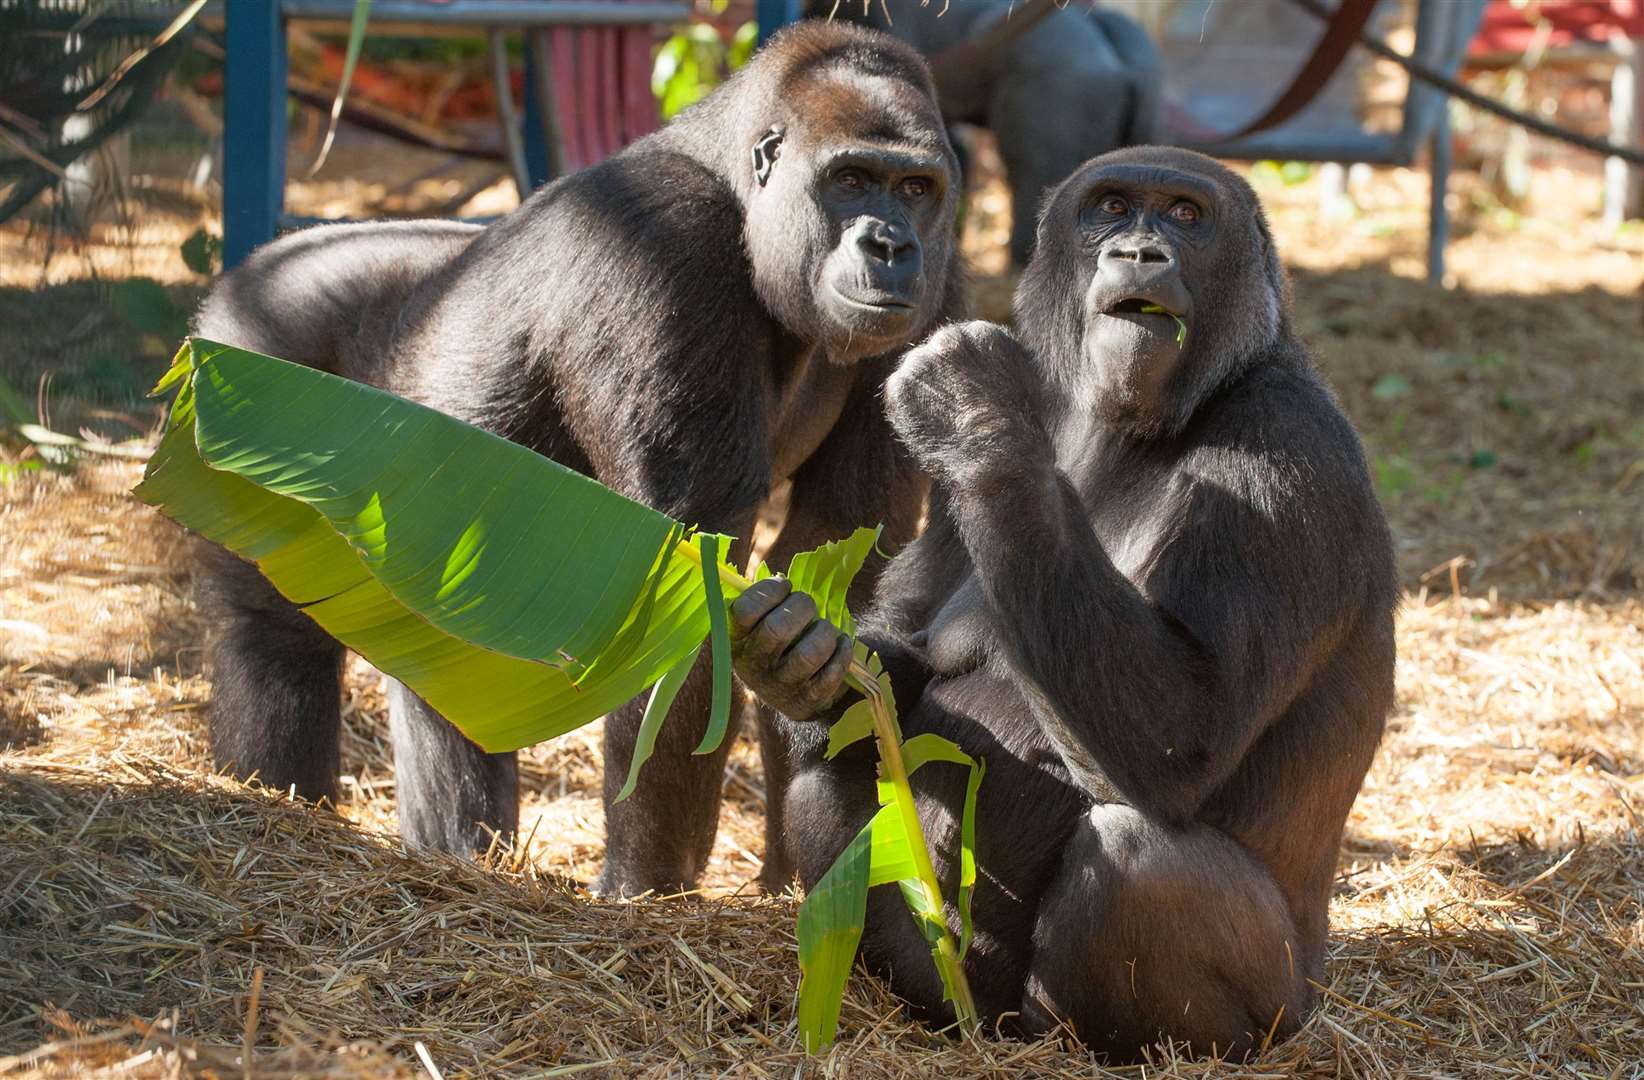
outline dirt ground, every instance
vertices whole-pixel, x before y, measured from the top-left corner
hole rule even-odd
[[[953,1043],[908,1024],[871,979],[854,978],[837,1049],[814,1065],[795,1050],[793,898],[757,898],[764,783],[746,742],[733,754],[717,845],[699,898],[595,903],[566,885],[591,879],[601,855],[598,733],[590,728],[524,753],[522,842],[479,865],[407,854],[397,846],[381,678],[359,661],[348,669],[341,819],[209,775],[202,716],[209,689],[186,546],[178,531],[126,496],[141,464],[93,459],[68,472],[16,472],[0,489],[0,747],[0,895],[0,1075],[1105,1076],[1072,1041]],[[1242,1065],[1185,1061],[1167,1046],[1136,1076],[1644,1076],[1644,286],[1644,229],[1600,230],[1593,178],[1572,171],[1538,176],[1532,212],[1508,212],[1459,177],[1449,290],[1421,281],[1427,182],[1417,171],[1381,170],[1327,201],[1318,180],[1253,169],[1295,283],[1295,317],[1364,437],[1395,534],[1407,598],[1399,619],[1399,704],[1347,831],[1332,914],[1330,984],[1301,1035]],[[46,368],[53,426],[119,438],[151,432],[156,414],[128,390],[157,372],[170,341],[132,333],[104,306],[121,277],[154,277],[184,311],[205,284],[182,265],[176,245],[212,213],[183,203],[158,207],[42,264],[39,234],[0,230],[0,372],[32,397]],[[1008,223],[1000,186],[974,192],[966,226],[981,308],[997,312],[1009,289],[997,256]],[[384,193],[355,185],[310,183],[293,194],[298,208],[370,205]],[[505,183],[479,196],[492,209],[512,199]],[[108,375],[111,354],[130,367],[125,383]]]

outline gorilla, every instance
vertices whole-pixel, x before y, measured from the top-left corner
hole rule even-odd
[[[947,326],[907,355],[886,386],[896,432],[934,478],[927,531],[888,565],[859,634],[885,661],[908,735],[935,731],[987,762],[976,820],[975,938],[966,965],[982,1013],[1031,1035],[1066,1023],[1089,1045],[1124,1060],[1161,1037],[1190,1042],[1195,1051],[1240,1054],[1299,1027],[1323,972],[1328,906],[1344,821],[1372,758],[1393,699],[1395,575],[1391,546],[1358,439],[1292,328],[1286,280],[1254,192],[1230,170],[1189,150],[1142,148],[1110,153],[1083,166],[1053,192],[1015,302],[1020,336],[984,321]],[[871,742],[825,759],[829,723],[844,706],[838,636],[807,597],[773,577],[734,602],[733,645],[741,678],[778,711],[786,751],[785,844],[803,882],[812,886],[876,809]],[[947,1015],[926,944],[892,889],[871,894],[862,951],[901,996],[932,1018]],[[946,889],[956,889],[964,770],[928,767],[913,782]]]
[[[1090,157],[1119,147],[1154,142],[1161,126],[1162,59],[1143,27],[1121,13],[1085,5],[1058,6],[1050,0],[955,0],[951,2],[868,4],[812,0],[808,10],[815,16],[835,15],[882,29],[915,46],[930,59],[945,120],[987,126],[996,136],[1012,192],[1013,222],[1010,250],[1013,265],[1024,266],[1031,256],[1040,198]]]
[[[954,313],[962,287],[953,237],[957,206],[956,163],[923,61],[913,49],[869,29],[811,23],[786,30],[710,97],[607,161],[551,184],[494,224],[378,223],[309,229],[268,245],[217,284],[197,319],[198,334],[380,386],[521,443],[682,521],[744,538],[732,553],[746,559],[757,515],[775,485],[792,480],[792,508],[769,555],[774,561],[881,520],[892,548],[913,538],[927,481],[893,435],[879,398],[900,351]],[[252,566],[219,549],[210,553],[207,588],[214,684],[209,727],[217,765],[313,799],[336,797],[342,646],[278,594]],[[687,887],[701,874],[715,835],[726,745],[716,755],[691,755],[705,728],[710,690],[704,667],[685,683],[635,796],[612,806],[629,767],[643,701],[610,715],[604,735],[608,853],[596,889],[615,894]],[[486,755],[402,685],[393,685],[389,703],[401,835],[413,844],[456,852],[485,849],[493,831],[510,834],[518,822],[515,755]]]

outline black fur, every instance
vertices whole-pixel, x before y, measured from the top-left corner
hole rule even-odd
[[[746,538],[773,485],[791,478],[795,508],[776,543],[775,558],[882,520],[892,547],[912,538],[926,481],[893,437],[877,398],[899,351],[953,311],[960,285],[952,237],[957,198],[954,162],[922,60],[907,46],[862,28],[809,25],[786,31],[723,87],[667,127],[598,165],[552,184],[488,229],[438,223],[351,225],[308,230],[266,246],[216,287],[198,318],[197,333],[379,385],[511,438],[688,523]],[[268,587],[253,568],[220,552],[212,559],[215,685],[210,727],[218,764],[313,798],[336,795],[340,648]],[[709,687],[699,671],[684,687],[635,796],[611,807],[626,774],[641,709],[638,702],[610,716],[605,733],[608,858],[598,887],[615,893],[687,886],[700,874],[715,833],[724,755],[691,756],[705,723]],[[390,696],[402,835],[414,843],[455,851],[486,847],[492,830],[512,832],[518,813],[514,756],[482,754],[402,686]]]
[[[1110,150],[1155,141],[1161,126],[1162,60],[1142,26],[1118,12],[1088,4],[1073,4],[1052,12],[1031,29],[978,57],[968,55],[941,92],[942,115],[949,121],[987,126],[996,136],[1012,192],[1013,222],[1010,250],[1014,265],[1024,266],[1031,255],[1042,196],[1091,157]],[[807,6],[811,15],[851,19],[887,31],[933,57],[945,50],[981,40],[1022,7],[1020,0],[967,0],[953,3],[875,2],[867,5],[814,0]]]
[[[1090,1045],[1128,1059],[1161,1036],[1190,1041],[1195,1051],[1239,1054],[1299,1027],[1323,972],[1328,903],[1342,829],[1393,703],[1393,611],[1397,594],[1391,547],[1357,438],[1291,328],[1286,287],[1259,205],[1245,182],[1200,154],[1151,148],[1109,154],[1083,167],[1053,194],[1016,304],[1022,339],[986,322],[947,327],[908,356],[886,387],[892,423],[935,479],[928,530],[889,565],[862,633],[891,671],[906,733],[939,732],[987,761],[978,812],[975,942],[966,966],[984,1013],[1038,1033],[1065,1021]],[[805,884],[813,884],[875,809],[869,743],[825,762],[826,726],[844,700],[822,642],[783,582],[761,582],[733,607],[742,677],[785,714],[787,848]],[[926,947],[893,889],[874,891],[862,949],[919,1011],[945,1015]],[[913,779],[948,889],[954,889],[964,771],[932,764]],[[1187,319],[1185,346],[1172,316],[1136,310],[1154,302]]]

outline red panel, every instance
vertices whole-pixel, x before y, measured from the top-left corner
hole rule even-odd
[[[1514,7],[1510,0],[1491,0],[1484,14],[1479,31],[1470,44],[1469,53],[1524,52],[1538,39],[1538,24],[1544,21],[1550,26],[1546,42],[1549,47],[1564,47],[1578,42],[1603,43],[1615,35],[1644,39],[1644,0],[1539,0],[1522,9]]]

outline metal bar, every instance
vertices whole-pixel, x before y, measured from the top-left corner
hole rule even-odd
[[[783,27],[797,21],[801,14],[801,0],[756,0],[756,18],[758,29],[758,44],[762,45],[775,33]]]
[[[1478,29],[1487,0],[1422,0],[1417,13],[1417,31],[1411,55],[1452,79],[1458,71],[1468,44]],[[1410,76],[1401,131],[1402,147],[1412,160],[1417,149],[1432,133],[1440,115],[1448,108],[1448,96],[1441,90]]]
[[[549,32],[541,29],[528,31],[526,38],[527,53],[532,63],[532,85],[543,142],[543,150],[549,180],[565,175],[565,157],[560,115],[555,101]]]
[[[1375,165],[1407,165],[1411,159],[1402,153],[1395,134],[1356,132],[1310,133],[1285,132],[1280,130],[1230,142],[1172,140],[1178,145],[1234,160],[1288,160],[1318,162],[1362,162]]]
[[[234,18],[226,24],[224,159],[224,268],[241,263],[255,248],[273,238],[284,201],[285,171],[287,50],[279,0],[235,0]]]
[[[530,50],[528,46],[525,51],[524,76],[524,128],[525,156],[530,187],[532,191],[547,184],[553,177],[550,168],[543,121],[536,91],[538,72]]]
[[[505,31],[493,27],[487,33],[494,91],[497,101],[498,121],[501,127],[508,160],[519,197],[522,201],[533,189],[526,158],[519,118],[513,102]]]
[[[447,4],[429,4],[416,0],[373,0],[369,17],[373,26],[392,23],[449,24],[489,27],[538,27],[604,25],[639,25],[686,21],[692,12],[689,4],[644,0],[555,0],[551,3],[521,3],[516,0],[456,0]],[[317,19],[347,21],[354,7],[352,0],[281,0],[280,6],[287,19]],[[237,12],[241,0],[235,0],[234,7]]]
[[[1447,188],[1452,162],[1451,134],[1447,107],[1438,111],[1431,136],[1430,183],[1431,198],[1427,257],[1428,277],[1430,284],[1442,285],[1444,280],[1446,251],[1449,228],[1446,202]]]
[[[278,219],[279,230],[283,232],[324,225],[355,224],[401,220],[411,220],[403,217],[346,217],[328,218],[306,215],[281,214]],[[491,224],[501,219],[501,215],[477,215],[471,216],[443,218],[439,220],[483,226]]]

